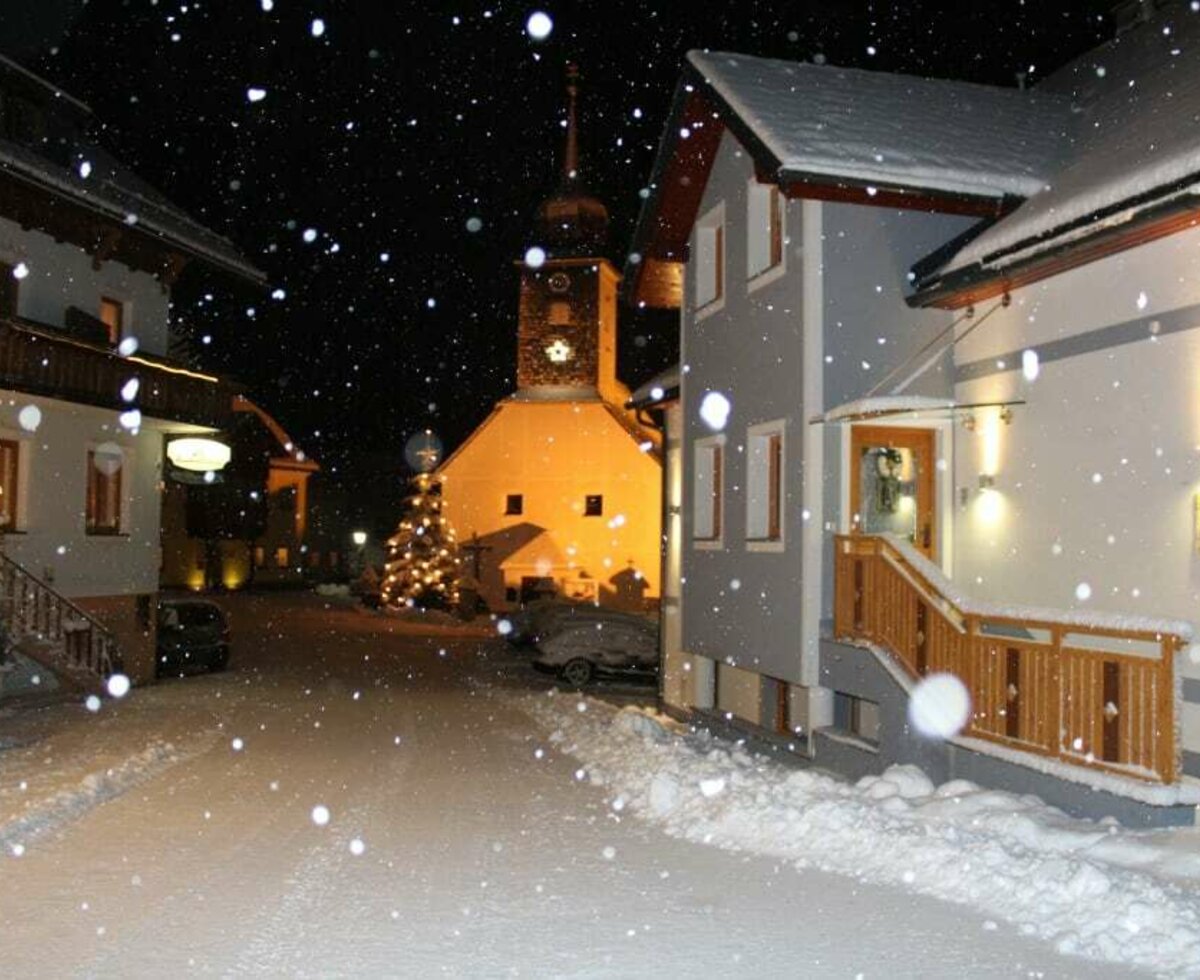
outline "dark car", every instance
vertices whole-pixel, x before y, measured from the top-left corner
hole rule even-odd
[[[204,670],[218,671],[226,669],[229,658],[230,631],[224,612],[213,602],[197,599],[180,599],[160,601],[158,609],[156,676],[179,676]]]

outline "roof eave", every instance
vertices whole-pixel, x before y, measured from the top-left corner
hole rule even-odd
[[[907,301],[911,307],[954,309],[961,308],[1052,277],[1109,256],[1200,225],[1200,197],[1192,194],[1175,196],[1143,209],[1128,221],[1118,225],[1107,225],[1095,220],[1091,233],[1062,240],[1065,230],[1045,239],[1037,251],[1028,251],[1019,259],[1000,266],[984,266],[981,262],[955,270],[942,276],[932,277],[921,283]]]

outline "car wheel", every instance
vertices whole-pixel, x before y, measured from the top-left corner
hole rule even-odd
[[[592,678],[594,672],[594,668],[591,662],[582,658],[576,658],[569,661],[561,668],[560,675],[563,680],[574,687],[582,687],[587,685]]]

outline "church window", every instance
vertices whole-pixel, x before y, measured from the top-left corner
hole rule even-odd
[[[748,186],[747,219],[747,278],[751,279],[781,266],[784,258],[783,237],[783,198],[776,186],[760,184],[753,179]]]
[[[569,326],[571,321],[570,310],[570,304],[563,301],[557,301],[549,303],[548,316],[548,323],[552,326]]]
[[[603,495],[586,495],[585,499],[584,516],[603,516]]]
[[[506,497],[505,510],[505,515],[519,515],[523,514],[523,494],[508,494]]]
[[[694,260],[695,264],[694,305],[697,310],[708,308],[717,309],[724,294],[724,205],[720,204],[708,212],[696,225],[694,234],[695,250]]]
[[[723,446],[719,436],[696,440],[693,461],[692,537],[700,545],[717,545],[721,543],[723,519]]]

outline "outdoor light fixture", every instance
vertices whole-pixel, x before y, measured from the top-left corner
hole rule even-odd
[[[359,530],[352,532],[351,538],[353,542],[356,546],[361,547],[365,545],[368,537],[367,532]]]
[[[229,446],[210,438],[188,437],[174,440],[168,443],[166,451],[169,460],[179,469],[196,472],[215,472],[224,468],[231,460],[231,450]]]

